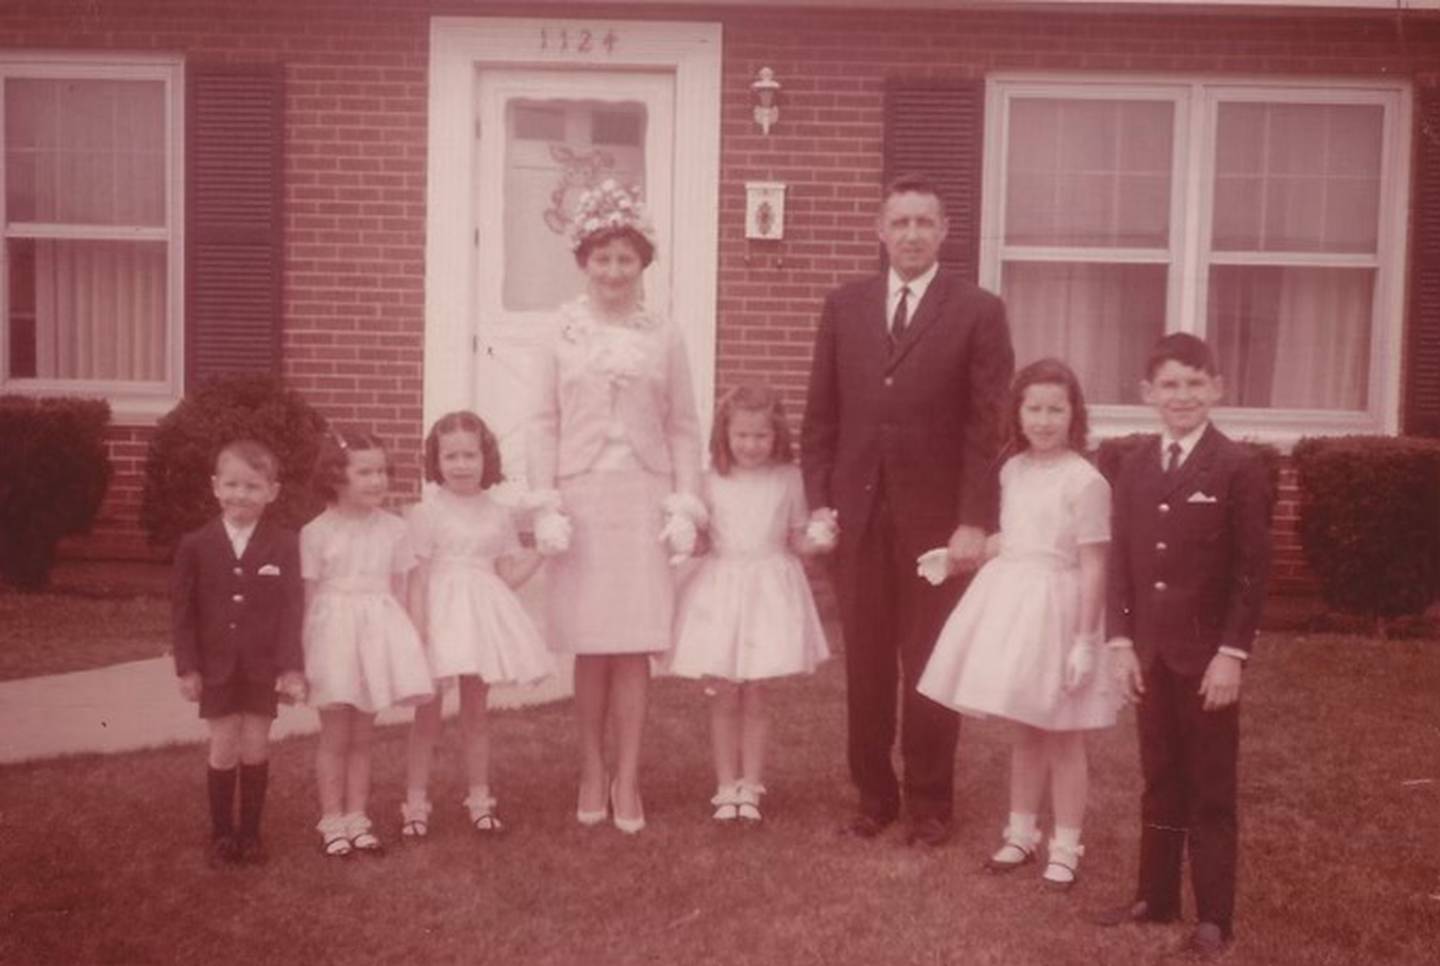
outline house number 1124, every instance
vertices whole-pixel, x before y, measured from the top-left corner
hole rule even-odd
[[[581,54],[591,54],[603,49],[605,53],[612,55],[620,40],[613,30],[607,30],[603,36],[597,37],[594,30],[586,28],[575,29],[565,28],[558,29],[540,28],[540,51],[574,52]]]

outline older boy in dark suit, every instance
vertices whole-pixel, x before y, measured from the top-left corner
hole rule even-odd
[[[1161,434],[1126,457],[1116,478],[1108,608],[1112,668],[1126,700],[1137,703],[1144,788],[1139,882],[1135,901],[1099,916],[1101,924],[1171,921],[1179,917],[1181,861],[1188,844],[1198,923],[1185,948],[1204,957],[1219,953],[1231,939],[1236,868],[1238,699],[1243,669],[1257,630],[1269,570],[1271,493],[1267,472],[1257,457],[1210,425],[1209,414],[1224,388],[1209,347],[1195,336],[1179,333],[1163,337],[1152,352],[1141,390],[1161,420]]]
[[[221,516],[182,538],[176,553],[172,597],[174,656],[180,691],[185,700],[197,701],[210,732],[208,791],[212,823],[211,864],[264,861],[258,830],[268,779],[268,734],[277,710],[277,689],[296,701],[305,697],[300,631],[304,608],[297,535],[262,520],[264,510],[279,494],[277,459],[266,447],[250,440],[228,443],[217,456],[212,485]],[[234,819],[237,772],[240,792],[238,831]]]

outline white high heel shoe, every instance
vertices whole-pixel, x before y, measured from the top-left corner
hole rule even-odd
[[[578,823],[586,827],[593,827],[605,821],[609,815],[608,805],[597,810],[587,810],[577,806],[575,815]]]
[[[634,818],[621,818],[616,805],[615,784],[613,779],[610,784],[610,810],[614,826],[623,833],[629,835],[637,834],[646,827],[646,821],[643,814],[643,804],[641,816]]]

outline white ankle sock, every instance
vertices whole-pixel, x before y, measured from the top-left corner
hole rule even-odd
[[[1081,829],[1077,827],[1066,827],[1057,825],[1054,830],[1053,841],[1057,846],[1072,850],[1079,846]]]
[[[1033,813],[1012,812],[1009,815],[1007,830],[1011,835],[1024,842],[1028,842],[1035,837],[1037,826],[1037,815]]]

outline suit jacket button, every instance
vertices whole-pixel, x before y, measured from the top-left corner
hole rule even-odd
[[[232,597],[232,601],[236,603],[244,603],[244,596],[241,594],[234,594]]]
[[[887,388],[893,386],[894,382],[893,377],[888,376],[884,378],[884,384]]]
[[[233,570],[233,574],[236,576],[243,576],[244,571],[242,567],[237,566]]]
[[[1162,592],[1168,589],[1168,585],[1163,581],[1156,581],[1154,584],[1154,589],[1157,591]]]
[[[231,622],[228,626],[231,631],[237,629],[238,624]]]
[[[1164,541],[1156,542],[1155,549],[1162,552],[1168,549],[1168,545]]]
[[[1170,505],[1167,503],[1160,503],[1157,508],[1160,513],[1164,514],[1170,512]]]

